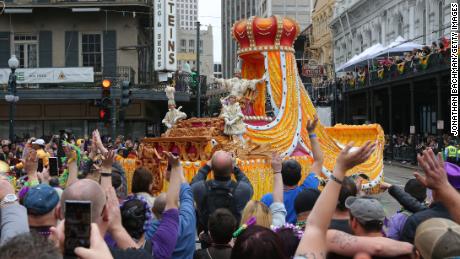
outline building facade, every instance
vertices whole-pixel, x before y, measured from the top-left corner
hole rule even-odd
[[[400,134],[426,136],[430,134],[436,134],[441,135],[450,126],[448,97],[450,92],[449,84],[450,76],[450,49],[433,51],[424,57],[428,65],[424,66],[419,62],[401,62],[405,67],[401,70],[396,70],[396,64],[389,64],[385,67],[366,70],[364,65],[364,80],[358,83],[357,78],[350,74],[345,79],[337,77],[339,84],[341,100],[339,110],[341,114],[339,121],[350,124],[379,123],[387,135]],[[333,19],[330,24],[333,33],[334,61],[336,68],[367,48],[378,43],[387,46],[399,36],[417,43],[431,46],[432,42],[439,43],[442,38],[450,33],[450,4],[455,0],[383,0],[379,1],[365,0],[336,0]],[[389,53],[392,59],[401,58],[401,53]]]
[[[332,20],[334,10],[335,0],[316,0],[313,7],[312,16],[312,40],[310,48],[312,52],[312,58],[316,60],[320,64],[329,66],[333,64],[333,44],[332,33],[329,25]],[[333,75],[328,75],[329,78]]]
[[[167,109],[166,97],[161,86],[155,84],[151,65],[152,37],[152,5],[146,1],[132,0],[99,1],[95,2],[66,0],[15,0],[8,2],[5,12],[0,17],[0,68],[8,68],[8,60],[11,55],[16,55],[20,62],[20,68],[53,68],[70,67],[74,68],[89,67],[94,68],[94,83],[50,84],[17,84],[17,92],[20,99],[16,106],[16,119],[15,132],[19,137],[26,133],[36,136],[49,135],[61,129],[72,129],[76,135],[82,136],[90,133],[92,129],[98,127],[105,133],[110,132],[99,121],[97,102],[101,97],[101,83],[103,79],[112,80],[113,94],[117,99],[121,94],[119,87],[123,80],[131,83],[132,103],[125,112],[125,132],[132,136],[141,137],[147,134],[158,134],[162,118]],[[6,84],[0,87],[0,133],[2,138],[8,136],[8,105],[3,97],[8,93]],[[187,93],[179,91],[176,96],[178,102],[188,101],[190,97]]]
[[[176,0],[176,4],[177,8],[176,9],[178,20],[178,25],[179,25],[178,29],[189,30],[194,30],[196,27],[196,23],[198,20],[198,0]]]
[[[336,0],[336,4],[334,10],[334,18],[330,24],[333,32],[334,50],[334,60],[336,67],[344,63],[367,48],[375,44],[380,43],[385,46],[394,41],[399,35],[405,39],[412,40],[418,43],[430,45],[434,41],[449,33],[450,23],[450,4],[455,0],[382,0],[378,1],[366,0]]]
[[[237,65],[237,54],[236,54],[238,46],[232,36],[232,27],[235,22],[241,19],[248,18],[252,16],[256,15],[256,9],[259,0],[221,0],[221,13],[222,49],[222,59],[223,77],[226,78],[232,77],[235,69]]]
[[[196,62],[197,54],[196,56],[197,43],[196,30],[187,30],[177,29],[177,37],[179,45],[177,54],[178,66],[179,70],[183,69],[183,64],[188,63],[192,71],[196,71]],[[213,37],[212,26],[208,25],[206,30],[201,30],[200,33],[199,52],[200,50],[200,75],[203,75],[209,77],[213,76],[214,72],[213,51]]]
[[[220,63],[215,63],[214,66],[214,75],[212,75],[216,78],[222,78],[222,64]]]
[[[311,23],[311,16],[312,4],[313,0],[258,0],[258,3],[256,12],[258,16],[264,17],[268,17],[273,15],[277,15],[285,17],[290,17],[294,19],[298,22],[301,29],[302,30],[306,29]]]

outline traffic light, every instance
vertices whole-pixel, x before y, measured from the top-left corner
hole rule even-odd
[[[111,110],[110,110],[112,102],[111,97],[111,81],[105,78],[102,82],[102,93],[100,102],[99,117],[100,120],[106,123],[109,123],[111,118]]]
[[[131,102],[131,94],[132,94],[130,89],[131,85],[129,81],[126,80],[122,82],[121,95],[120,105],[122,108],[126,108]]]

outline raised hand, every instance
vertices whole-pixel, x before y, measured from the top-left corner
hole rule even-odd
[[[315,114],[313,120],[308,120],[307,123],[307,131],[310,133],[314,132],[314,130],[315,130],[319,120],[317,114]]]
[[[277,153],[273,153],[272,156],[271,165],[274,172],[275,173],[280,173],[282,169],[282,160],[279,154]]]
[[[414,173],[417,180],[426,187],[431,189],[435,191],[445,187],[449,185],[447,174],[445,170],[444,163],[441,153],[438,153],[438,157],[436,157],[431,149],[424,150],[421,156],[420,153],[417,157],[419,164],[422,168],[425,173],[425,176],[422,176],[419,172]]]
[[[28,154],[28,155],[25,159],[24,166],[24,170],[25,170],[27,174],[34,174],[37,172],[38,166],[38,158],[36,150],[32,149],[31,149]]]
[[[39,172],[37,172],[38,179],[43,183],[49,184],[50,178],[49,172],[49,168],[48,167],[44,167],[41,173]]]
[[[354,151],[350,151],[353,145],[353,142],[349,143],[341,152],[337,158],[336,167],[337,167],[343,170],[343,173],[364,162],[369,158],[374,151],[376,147],[376,142],[373,143],[368,140],[363,146]]]
[[[106,206],[108,218],[108,225],[109,223],[108,231],[113,232],[119,231],[123,228],[122,224],[121,215],[118,199],[116,195],[115,190],[112,186],[109,186],[105,191],[107,198]]]
[[[180,165],[179,157],[177,156],[176,156],[170,152],[163,151],[165,152],[162,153],[164,153],[168,161],[168,164],[172,165],[170,166],[173,167],[179,167]]]
[[[111,151],[110,151],[105,155],[101,165],[102,170],[105,172],[111,172],[113,163],[114,163],[115,156],[115,152],[113,150]]]

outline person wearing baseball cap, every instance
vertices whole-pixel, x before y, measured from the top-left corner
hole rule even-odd
[[[418,253],[424,258],[440,259],[445,258],[458,258],[460,255],[460,225],[448,219],[440,218],[433,218],[423,222],[423,223],[418,226],[415,236],[415,246]]]
[[[50,155],[44,150],[46,145],[46,142],[42,139],[36,139],[36,140],[32,142],[32,148],[36,150],[37,154],[37,157],[42,161],[43,165],[43,167],[48,167],[49,163],[49,159]]]
[[[353,196],[346,199],[345,206],[349,209],[350,217],[350,226],[354,235],[360,236],[377,237],[382,237],[384,236],[382,231],[385,218],[385,214],[384,209],[382,205],[378,200],[370,198],[360,198]]]
[[[59,210],[58,206],[60,198],[58,194],[54,188],[46,184],[39,184],[29,189],[25,195],[23,203],[27,210],[29,225],[31,230],[37,232],[40,236],[48,237],[50,233],[50,227],[56,226],[59,218]]]

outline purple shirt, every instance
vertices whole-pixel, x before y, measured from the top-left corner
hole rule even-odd
[[[403,229],[408,217],[410,216],[410,213],[400,212],[398,212],[390,218],[388,224],[388,228],[386,232],[386,237],[396,240],[401,240],[401,237]]]
[[[171,258],[173,252],[177,242],[178,237],[179,221],[179,212],[177,208],[175,209],[170,209],[163,212],[161,222],[159,226],[151,240],[153,247],[153,255],[155,259]]]

